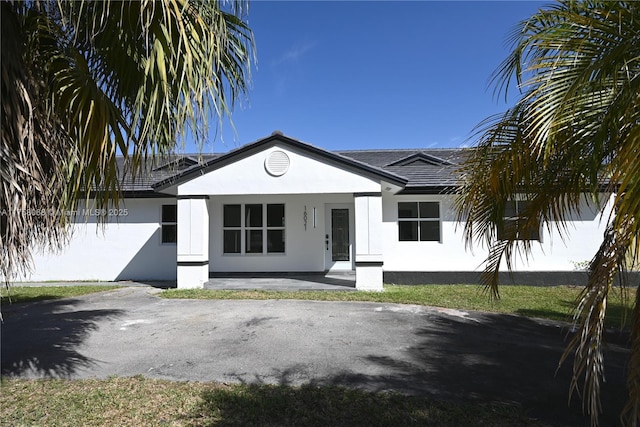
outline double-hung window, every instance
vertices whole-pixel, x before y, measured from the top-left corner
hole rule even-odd
[[[518,221],[521,216],[524,219],[523,215],[528,208],[530,202],[525,200],[510,200],[506,202],[503,218],[503,223],[498,226],[498,240],[506,240],[514,235],[517,240],[540,240],[540,233],[539,224],[534,229],[530,230],[526,235],[519,231],[518,230]]]
[[[241,253],[242,219],[242,205],[224,205],[223,210],[223,253]]]
[[[285,211],[284,204],[231,204],[223,206],[223,254],[248,254],[285,253]]]
[[[399,241],[441,241],[440,218],[440,206],[439,202],[398,202],[398,221]]]
[[[161,241],[163,244],[168,243],[177,243],[177,205],[162,205],[161,216]]]

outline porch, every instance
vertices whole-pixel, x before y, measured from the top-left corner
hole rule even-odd
[[[289,272],[296,274],[327,271],[336,272],[355,271],[355,287],[360,290],[382,290],[382,190],[395,191],[406,183],[404,179],[279,135],[266,139],[218,158],[168,184],[177,195],[177,280],[179,288],[202,288],[205,284],[214,286],[221,278],[210,281],[209,271],[223,276],[227,272],[241,272],[247,274]],[[247,286],[238,280],[224,282],[229,286]],[[301,282],[336,286],[307,278]]]
[[[204,289],[217,290],[258,290],[281,291],[356,291],[356,279],[355,272],[341,272],[339,273],[266,273],[210,274],[210,280],[204,283]]]

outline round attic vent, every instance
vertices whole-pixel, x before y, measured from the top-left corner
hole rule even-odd
[[[270,153],[265,162],[265,168],[270,175],[275,176],[282,176],[289,170],[290,160],[287,154],[281,151],[275,151]]]

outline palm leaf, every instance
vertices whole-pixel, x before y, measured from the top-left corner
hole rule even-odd
[[[635,260],[635,248],[640,232],[636,219],[640,216],[640,64],[640,5],[634,2],[564,1],[542,10],[517,26],[511,34],[512,52],[491,77],[497,94],[508,91],[513,75],[522,92],[519,102],[505,113],[480,123],[477,149],[461,167],[462,187],[456,202],[457,218],[464,223],[464,235],[468,247],[479,244],[489,249],[482,281],[498,297],[498,272],[503,265],[511,269],[518,258],[527,260],[531,252],[531,242],[517,238],[541,225],[550,231],[556,231],[565,240],[569,235],[570,219],[586,208],[600,210],[609,205],[612,215],[603,218],[607,230],[599,250],[591,262],[589,279],[576,310],[577,331],[561,360],[566,360],[571,353],[575,354],[571,392],[580,390],[587,411],[596,425],[600,408],[600,382],[604,374],[602,339],[607,298],[616,278],[623,284],[628,260]],[[629,374],[630,400],[625,410],[627,424],[636,425],[640,399],[638,345],[634,340]],[[517,220],[517,229],[501,241],[497,240],[496,230],[504,227],[503,214],[506,202],[521,197],[531,201]],[[632,339],[640,340],[637,332]]]

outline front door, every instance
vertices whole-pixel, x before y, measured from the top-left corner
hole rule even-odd
[[[325,270],[353,270],[353,246],[354,236],[353,209],[352,205],[326,205],[325,252]]]

